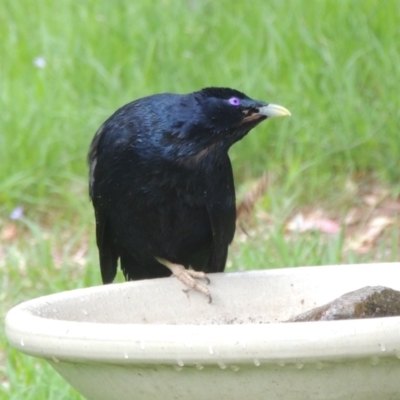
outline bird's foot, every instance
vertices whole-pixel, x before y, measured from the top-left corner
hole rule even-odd
[[[208,297],[208,301],[210,304],[212,300],[209,289],[205,286],[197,282],[196,279],[201,279],[205,280],[208,285],[211,282],[204,272],[191,270],[186,269],[183,265],[173,263],[161,258],[156,258],[158,262],[159,262],[171,270],[172,274],[189,288],[182,290],[186,293],[193,289],[197,291],[202,293]]]

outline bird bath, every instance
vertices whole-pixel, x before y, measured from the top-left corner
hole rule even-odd
[[[317,400],[332,399],[373,400],[398,399],[400,391],[400,317],[354,320],[286,323],[277,323],[337,298],[347,292],[369,285],[381,285],[400,290],[400,263],[293,268],[218,274],[211,274],[212,305],[202,294],[193,291],[185,295],[181,290],[182,284],[172,277],[80,289],[43,297],[23,303],[10,310],[6,318],[6,334],[11,344],[23,353],[46,359],[58,373],[89,400],[172,399],[253,399]]]

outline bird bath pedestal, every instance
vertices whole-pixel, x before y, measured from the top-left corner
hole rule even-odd
[[[381,285],[400,290],[400,263],[295,268],[218,274],[210,274],[213,302],[209,304],[203,295],[193,291],[187,294],[181,291],[182,284],[173,278],[131,282],[76,290],[43,297],[23,303],[11,310],[6,316],[6,334],[11,344],[23,353],[46,359],[60,375],[89,400],[174,399],[240,400],[247,399],[323,400],[328,399],[378,400],[399,399],[400,392],[400,317],[354,320],[287,323],[280,322],[367,285]]]

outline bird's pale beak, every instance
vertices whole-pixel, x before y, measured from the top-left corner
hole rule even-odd
[[[286,116],[290,116],[291,115],[290,111],[283,107],[282,106],[270,103],[269,105],[263,106],[258,109],[259,111],[258,115],[263,115],[269,118]]]

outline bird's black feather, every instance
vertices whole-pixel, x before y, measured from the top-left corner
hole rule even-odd
[[[103,283],[112,282],[116,275],[118,259],[127,280],[168,276],[172,273],[157,261],[156,257],[206,272],[218,272],[224,270],[229,245],[233,239],[235,228],[235,192],[231,164],[227,153],[230,146],[266,117],[261,116],[243,124],[244,117],[266,103],[255,101],[238,91],[224,88],[207,88],[200,91],[185,95],[161,94],[139,99],[120,108],[99,129],[92,142],[88,158],[90,166],[90,195],[95,211],[97,238]],[[229,102],[233,97],[238,98],[241,104],[237,107]]]

